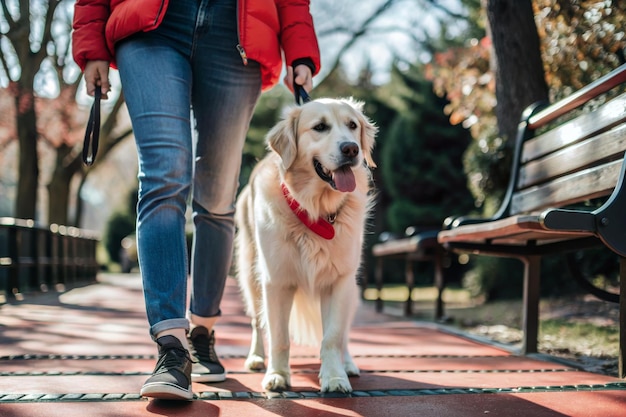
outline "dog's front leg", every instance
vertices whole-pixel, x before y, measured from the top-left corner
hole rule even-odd
[[[348,337],[345,337],[344,344],[344,369],[348,376],[360,376],[360,370],[354,362],[352,357],[347,348]]]
[[[262,383],[263,388],[270,391],[279,391],[287,389],[290,385],[290,378],[289,355],[290,351],[289,320],[295,289],[270,284],[266,284],[264,288],[264,302],[266,322],[266,326],[268,337],[269,356],[267,370]]]
[[[358,289],[351,278],[345,278],[338,281],[332,289],[321,294],[321,299],[323,330],[323,337],[320,355],[321,359],[321,365],[319,377],[320,381],[320,388],[322,392],[351,392],[352,388],[347,375],[358,375],[359,371],[347,350],[347,344],[350,327],[358,301]]]
[[[264,359],[265,357],[263,339],[263,331],[260,318],[257,314],[251,321],[252,332],[251,345],[249,353],[245,363],[245,368],[255,371],[260,371],[265,369]]]

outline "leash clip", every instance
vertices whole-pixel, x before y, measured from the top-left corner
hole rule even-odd
[[[95,161],[98,149],[100,130],[100,120],[101,116],[100,112],[101,90],[101,86],[96,86],[94,94],[94,101],[91,109],[83,143],[82,159],[86,166],[91,166]]]

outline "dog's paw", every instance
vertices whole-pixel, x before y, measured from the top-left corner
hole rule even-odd
[[[352,392],[352,387],[347,377],[340,376],[342,377],[322,378],[320,381],[320,388],[321,392],[337,392],[348,393]]]
[[[263,388],[268,391],[283,391],[287,389],[290,385],[290,379],[289,375],[282,374],[277,372],[272,372],[266,374],[262,382]]]
[[[252,355],[248,356],[245,362],[245,367],[250,370],[253,371],[261,371],[265,369],[265,365],[264,358],[260,356],[256,355]]]
[[[344,369],[346,372],[348,376],[360,376],[360,371],[358,367],[351,361],[349,361],[344,363]]]

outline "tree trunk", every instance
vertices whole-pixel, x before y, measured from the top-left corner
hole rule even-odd
[[[496,112],[500,134],[507,140],[509,147],[513,144],[522,111],[530,104],[548,99],[548,88],[545,81],[543,64],[541,57],[539,37],[535,23],[531,0],[487,0],[487,13],[494,50],[496,82],[496,97],[497,101]]]
[[[72,158],[72,147],[65,145],[61,145],[56,149],[57,153],[55,168],[48,186],[49,201],[48,212],[48,219],[49,223],[77,226],[79,226],[68,218],[68,214],[72,179],[82,168],[81,160],[78,158]]]
[[[37,129],[37,117],[34,105],[34,79],[48,53],[49,43],[54,42],[51,29],[56,8],[63,2],[59,1],[50,1],[42,2],[48,7],[44,18],[39,21],[40,25],[31,24],[31,18],[40,17],[39,10],[31,14],[31,3],[27,1],[16,2],[19,6],[19,13],[15,13],[17,18],[9,12],[7,2],[2,0],[2,12],[3,24],[8,27],[9,31],[4,31],[2,40],[8,42],[0,53],[2,57],[2,66],[8,74],[7,63],[16,59],[20,69],[19,79],[9,83],[10,87],[14,92],[16,108],[16,128],[19,145],[19,157],[18,182],[14,216],[20,218],[33,219],[37,220],[37,196],[39,181],[39,171],[37,147],[38,134]],[[31,42],[32,38],[40,40],[40,47],[39,51],[33,51]],[[4,52],[12,48],[15,54]],[[31,27],[40,29],[31,33]]]
[[[48,214],[48,222],[51,224],[56,224],[72,226],[73,225],[68,223],[68,214],[70,187],[69,188],[70,179],[66,179],[64,175],[57,175],[58,171],[56,169],[48,186],[49,199]]]
[[[105,159],[107,154],[132,133],[133,129],[129,128],[114,136],[113,131],[116,126],[117,117],[124,104],[124,97],[120,94],[110,112],[106,114],[100,133],[100,142],[97,159],[89,170],[83,169],[82,152],[75,153],[73,147],[63,144],[56,148],[57,155],[55,166],[50,182],[47,186],[49,197],[48,218],[50,223],[69,225],[80,227],[83,205],[79,195],[76,199],[75,214],[73,218],[69,218],[70,208],[71,182],[76,175],[80,175],[80,185],[77,192],[79,193],[83,186],[87,175]]]
[[[18,185],[15,206],[15,217],[26,219],[36,219],[36,210],[39,172],[37,146],[36,115],[34,105],[34,94],[31,88],[24,87],[18,83],[15,101],[16,105],[16,122],[19,145],[19,154]]]
[[[75,211],[74,218],[70,220],[72,224],[78,227],[81,227],[81,222],[83,213],[84,205],[84,201],[80,198],[81,192],[86,182],[87,177],[85,174],[81,174],[80,182],[77,188],[76,210]]]

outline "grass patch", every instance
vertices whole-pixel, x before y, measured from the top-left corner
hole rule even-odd
[[[561,352],[594,357],[617,357],[619,349],[619,329],[615,326],[599,326],[591,323],[587,323],[558,319],[540,320],[539,350],[557,353]]]
[[[592,297],[572,296],[553,299],[542,299],[540,303],[540,326],[538,338],[538,348],[540,352],[577,361],[587,370],[612,375],[617,373],[617,357],[619,349],[619,331],[618,320],[619,308],[616,304],[603,302]],[[523,334],[521,330],[522,316],[522,301],[518,299],[479,303],[471,299],[468,292],[461,288],[448,288],[444,291],[445,313],[448,318],[448,324],[465,332],[517,347],[521,346]],[[414,312],[413,318],[417,320],[434,320],[434,306],[437,290],[433,287],[418,287],[412,293]],[[386,306],[401,307],[394,310],[401,313],[403,304],[408,296],[408,290],[402,285],[384,286],[381,294]],[[374,288],[370,288],[365,291],[365,298],[372,301],[377,299],[378,291]]]
[[[406,301],[408,296],[408,287],[399,284],[397,285],[387,285],[382,288],[381,293],[381,297],[385,302],[394,303],[401,303]],[[460,288],[450,287],[445,289],[443,294],[444,302],[449,303],[464,303],[471,304],[471,298],[468,290]],[[411,295],[411,299],[416,302],[425,301],[432,301],[436,299],[437,295],[437,288],[430,286],[428,287],[418,287],[414,288]],[[375,301],[378,297],[378,289],[371,287],[364,290],[364,298],[369,301]]]

